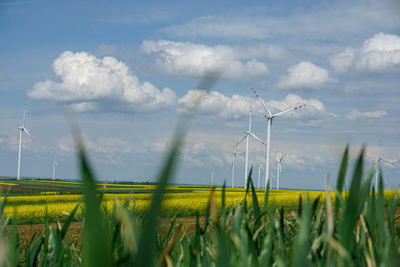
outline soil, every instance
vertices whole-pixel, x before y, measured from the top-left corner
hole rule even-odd
[[[25,247],[30,243],[32,239],[44,232],[44,224],[31,224],[27,225],[18,225],[18,231],[20,242],[21,248],[21,252],[25,252]],[[82,228],[82,222],[72,222],[67,232],[67,235],[71,240],[77,249],[81,248],[80,247]],[[180,217],[176,219],[174,226],[176,230],[181,224],[186,234],[192,235],[195,229],[196,223],[196,217]],[[162,235],[164,235],[168,229],[170,225],[172,219],[168,218],[162,218],[160,224],[160,230]],[[13,227],[8,225],[7,230],[7,236],[9,236]],[[205,219],[204,217],[200,217],[200,224],[203,224]],[[56,224],[52,224],[51,227],[56,227]]]

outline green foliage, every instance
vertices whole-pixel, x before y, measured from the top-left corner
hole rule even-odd
[[[197,216],[194,230],[187,233],[182,226],[176,226],[176,217],[165,227],[166,231],[160,231],[159,222],[162,201],[166,185],[171,181],[178,159],[182,136],[177,135],[158,178],[158,187],[153,196],[151,208],[146,215],[136,213],[134,207],[126,203],[115,202],[112,214],[108,214],[102,210],[101,197],[96,188],[94,176],[82,147],[79,150],[85,207],[83,218],[82,248],[77,250],[71,242],[67,232],[78,206],[71,213],[63,225],[52,226],[46,220],[44,232],[34,237],[21,254],[16,222],[7,218],[2,218],[0,244],[6,244],[8,251],[7,257],[0,260],[0,264],[6,266],[161,266],[371,266],[395,266],[400,262],[399,217],[395,217],[398,206],[398,194],[393,200],[385,201],[383,176],[380,170],[378,188],[371,187],[374,166],[364,178],[363,172],[364,150],[360,152],[351,177],[349,191],[345,191],[348,160],[348,146],[345,151],[339,172],[336,187],[332,196],[328,185],[326,191],[326,200],[320,203],[320,197],[312,201],[307,197],[300,198],[297,212],[285,212],[285,206],[272,209],[268,206],[269,184],[267,187],[264,206],[260,206],[251,177],[252,170],[249,174],[245,200],[234,209],[225,207],[225,183],[222,189],[221,201],[222,205],[218,209],[212,189],[204,222]],[[4,235],[7,224],[12,226],[7,242]],[[0,216],[6,203],[5,198],[0,205]]]

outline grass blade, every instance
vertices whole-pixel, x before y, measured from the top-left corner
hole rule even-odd
[[[79,135],[75,134],[76,139],[75,139],[78,149],[81,174],[83,182],[83,187],[84,199],[86,210],[83,233],[83,249],[84,249],[82,262],[84,266],[113,266],[113,261],[111,255],[111,247],[108,233],[105,227],[105,218],[101,211],[101,202],[97,194],[95,180],[85,153],[82,141]]]
[[[337,184],[336,188],[339,193],[342,193],[345,180],[346,176],[348,162],[349,154],[349,145],[347,145],[344,152],[341,163],[339,171],[337,180]]]

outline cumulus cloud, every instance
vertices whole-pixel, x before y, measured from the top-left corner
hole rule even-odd
[[[360,110],[354,109],[346,115],[346,118],[351,119],[368,118],[379,118],[384,116],[388,114],[386,111],[381,111],[363,112],[358,111]]]
[[[267,107],[270,109],[272,113],[279,112],[292,108],[296,106],[307,104],[305,108],[298,112],[297,111],[286,113],[285,116],[290,117],[296,117],[296,118],[300,117],[304,118],[313,119],[324,116],[328,115],[324,105],[321,101],[313,98],[308,99],[304,99],[298,95],[294,94],[288,94],[284,99],[280,101],[272,100],[266,103]]]
[[[254,102],[254,99],[235,94],[230,97],[224,95],[216,91],[208,93],[204,90],[196,90],[187,91],[189,92],[177,101],[180,106],[178,110],[180,112],[185,112],[188,110],[192,110],[196,103],[200,103],[199,109],[202,113],[206,115],[219,117],[227,119],[236,119],[245,114],[248,114],[249,110],[249,105]]]
[[[179,110],[181,113],[192,109],[195,104],[201,98],[199,110],[202,113],[209,116],[214,116],[226,119],[237,119],[244,115],[248,115],[250,105],[253,105],[253,112],[260,115],[264,114],[264,110],[255,98],[248,97],[235,94],[229,97],[215,91],[208,93],[205,90],[189,90],[188,93],[178,100]],[[308,107],[300,112],[291,112],[286,114],[285,116],[294,117],[299,117],[299,116],[311,118],[319,117],[327,114],[326,110],[322,102],[316,99],[304,99],[295,94],[288,94],[284,99],[279,101],[275,100],[268,101],[266,104],[271,111],[271,112],[276,113],[300,105],[306,104]]]
[[[59,81],[46,80],[41,82],[37,82],[32,89],[27,92],[29,98],[44,100],[50,100],[67,103],[72,103],[72,108],[84,111],[95,109],[97,104],[104,100],[111,100],[126,104],[134,111],[142,111],[153,110],[161,107],[174,106],[176,103],[176,97],[175,92],[168,88],[165,88],[161,91],[152,84],[148,82],[140,83],[138,77],[131,74],[128,67],[122,62],[112,57],[98,58],[86,52],[74,53],[70,51],[66,51],[59,56],[53,63],[53,69]]]
[[[211,70],[217,70],[222,72],[222,77],[228,79],[241,79],[251,77],[266,75],[268,72],[268,68],[265,63],[260,62],[253,58],[246,61],[240,60],[241,55],[235,52],[234,48],[222,45],[214,46],[209,46],[200,44],[176,42],[164,40],[156,41],[147,40],[142,43],[142,48],[145,53],[154,57],[155,63],[159,71],[169,75],[181,76],[198,77]]]
[[[292,66],[288,70],[288,74],[281,76],[276,88],[283,89],[299,89],[303,88],[312,89],[317,89],[324,85],[335,81],[336,80],[329,76],[329,72],[325,69],[315,65],[312,62],[304,61]]]
[[[347,48],[342,52],[329,58],[330,63],[336,72],[342,73],[350,70],[354,70],[360,72],[373,72],[378,73],[387,71],[400,70],[400,36],[391,34],[378,33],[363,42],[363,45],[359,48]]]

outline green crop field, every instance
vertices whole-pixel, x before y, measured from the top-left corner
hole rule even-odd
[[[327,187],[325,192],[278,190],[259,191],[254,189],[250,173],[246,190],[221,188],[168,186],[177,157],[179,146],[173,148],[160,174],[157,185],[117,185],[96,183],[83,150],[80,154],[82,183],[65,183],[58,181],[22,181],[12,187],[30,186],[31,195],[4,195],[0,207],[2,229],[0,243],[9,252],[0,258],[2,265],[16,265],[20,264],[46,266],[60,265],[67,266],[83,265],[88,266],[156,266],[160,265],[173,266],[302,266],[394,266],[400,261],[399,218],[396,214],[399,202],[397,191],[384,191],[382,174],[378,190],[371,186],[373,171],[363,174],[363,151],[360,155],[353,172],[349,190],[343,191],[348,165],[348,149],[344,154],[336,186],[332,191]],[[43,230],[22,245],[17,230],[17,222],[41,219],[44,223]],[[176,216],[195,215],[197,219],[191,231],[183,226],[176,225]],[[82,237],[71,236],[74,231],[69,229],[74,220],[82,222]],[[168,227],[160,232],[160,216],[166,213],[173,216]],[[43,188],[66,188],[61,195]],[[53,225],[49,222],[61,219],[65,223]],[[82,194],[74,194],[72,189],[82,190]],[[110,188],[121,193],[108,193]],[[80,243],[73,242],[80,237]],[[2,180],[3,184],[12,182]],[[204,215],[200,221],[199,215]],[[6,228],[8,235],[5,239]]]

